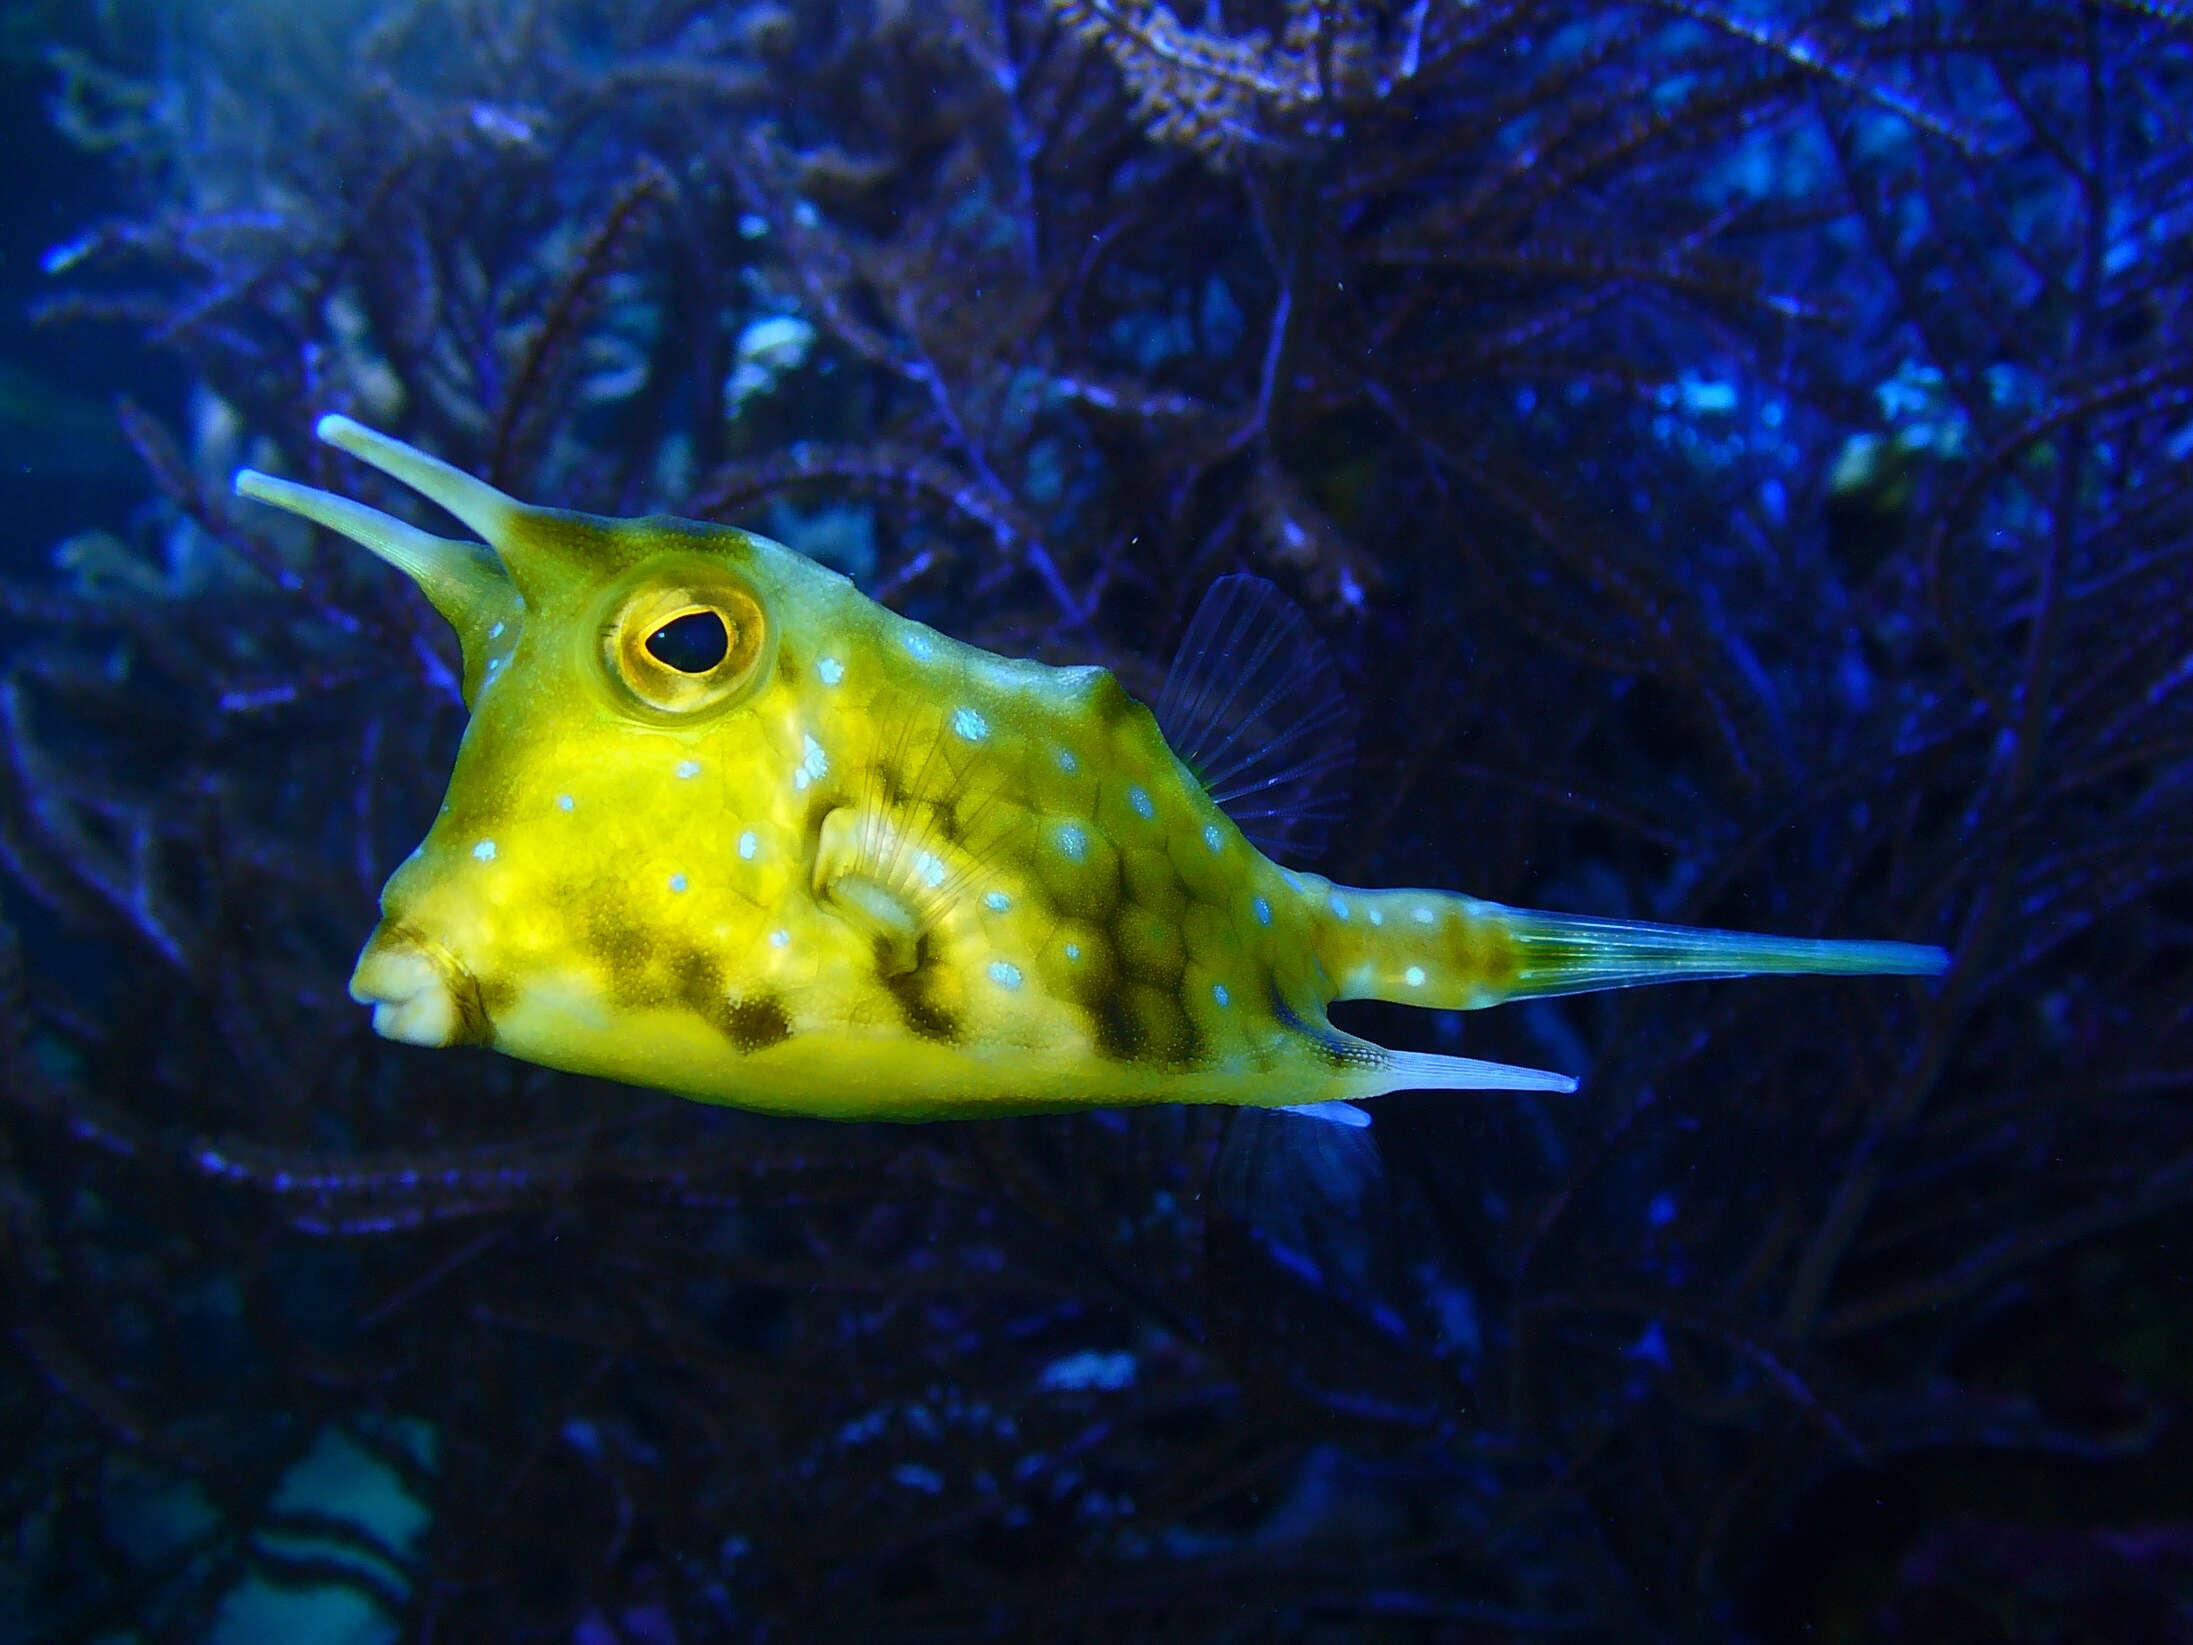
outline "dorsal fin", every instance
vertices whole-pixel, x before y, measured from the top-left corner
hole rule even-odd
[[[1156,721],[1168,742],[1250,841],[1269,854],[1306,862],[1318,857],[1342,808],[1345,778],[1354,755],[1354,720],[1328,649],[1299,609],[1275,584],[1252,574],[1230,574],[1213,582],[1189,625],[1155,708]]]

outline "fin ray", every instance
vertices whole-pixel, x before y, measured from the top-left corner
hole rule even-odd
[[[1568,1093],[1577,1089],[1577,1079],[1557,1072],[1483,1060],[1423,1052],[1385,1050],[1383,1054],[1383,1072],[1380,1078],[1381,1091],[1408,1090],[1508,1090]]]
[[[917,704],[906,693],[890,692],[877,700],[877,717],[894,726],[883,745],[885,756],[869,765],[847,802],[845,822],[830,827],[830,849],[818,853],[813,875],[817,893],[835,898],[840,890],[859,901],[861,881],[876,888],[885,914],[898,905],[909,951],[975,894],[987,866],[1010,856],[1013,845],[1033,825],[994,774],[978,789],[951,762],[955,746],[942,710]],[[958,832],[947,830],[939,813],[956,808],[961,818]],[[897,773],[899,793],[893,794],[884,774],[886,766]]]
[[[1271,582],[1247,573],[1217,578],[1192,618],[1153,712],[1164,738],[1251,842],[1263,850],[1307,860],[1319,854],[1341,810],[1341,789],[1353,761],[1354,727],[1329,651],[1297,606]]]
[[[1901,942],[1786,937],[1504,908],[1499,919],[1517,951],[1518,966],[1506,998],[1540,997],[1671,981],[1720,979],[1766,974],[1859,975],[1937,975],[1948,967],[1949,955],[1939,947]]]
[[[1351,1102],[1343,1100],[1327,1100],[1312,1103],[1285,1105],[1279,1111],[1350,1129],[1366,1128],[1372,1124],[1371,1115]]]

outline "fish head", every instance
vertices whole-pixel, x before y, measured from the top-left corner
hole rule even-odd
[[[352,500],[246,470],[237,490],[349,535],[410,575],[459,634],[468,718],[441,808],[422,841],[391,877],[350,985],[383,1036],[419,1045],[487,1044],[535,1062],[619,1075],[648,1016],[712,1018],[719,1033],[740,1031],[739,959],[765,945],[771,900],[802,888],[756,880],[768,865],[745,862],[735,887],[708,866],[756,852],[753,820],[791,786],[803,756],[796,707],[779,667],[783,631],[845,580],[779,545],[732,528],[663,517],[623,520],[521,504],[472,476],[345,418],[322,419],[320,436],[439,503],[480,535],[480,543],[439,538]]]

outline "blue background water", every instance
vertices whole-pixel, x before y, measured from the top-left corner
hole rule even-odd
[[[8,82],[0,267],[5,694],[0,694],[0,1265],[6,1279],[0,1635],[37,1640],[1388,1639],[2179,1640],[2193,1627],[2185,1244],[2193,1179],[2193,510],[2193,24],[2176,4],[1797,3],[1256,5],[588,3],[16,4],[0,9]],[[780,1122],[372,1038],[342,985],[381,880],[431,817],[460,724],[436,619],[385,568],[237,509],[225,481],[244,460],[396,502],[308,438],[326,410],[349,410],[545,502],[734,519],[829,559],[895,606],[997,650],[1108,664],[1148,696],[1205,586],[1243,568],[1285,586],[1337,654],[1363,733],[1329,874],[1599,913],[1948,945],[1948,979],[1719,983],[1443,1017],[1364,1009],[1350,1022],[1384,1041],[1565,1067],[1578,1097],[1391,1097],[1368,1135],[1180,1109],[907,1129]]]

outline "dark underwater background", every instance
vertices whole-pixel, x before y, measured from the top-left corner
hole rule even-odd
[[[94,1644],[712,1640],[2077,1642],[2193,1639],[2193,19],[2179,1],[1429,0],[803,0],[17,0],[0,7],[0,626],[0,1276],[0,1639]],[[1711,982],[1449,1016],[1356,1008],[1344,1022],[1389,1042],[1564,1068],[1582,1092],[1389,1096],[1368,1133],[1182,1108],[905,1128],[778,1121],[376,1037],[343,988],[381,881],[432,818],[460,726],[439,619],[385,566],[228,496],[241,461],[411,509],[309,436],[326,410],[349,411],[539,502],[740,522],[835,563],[892,606],[1002,652],[1109,664],[1146,697],[1210,581],[1254,570],[1309,612],[1360,716],[1359,756],[1323,873],[1601,914],[1948,946],[1946,978]]]

